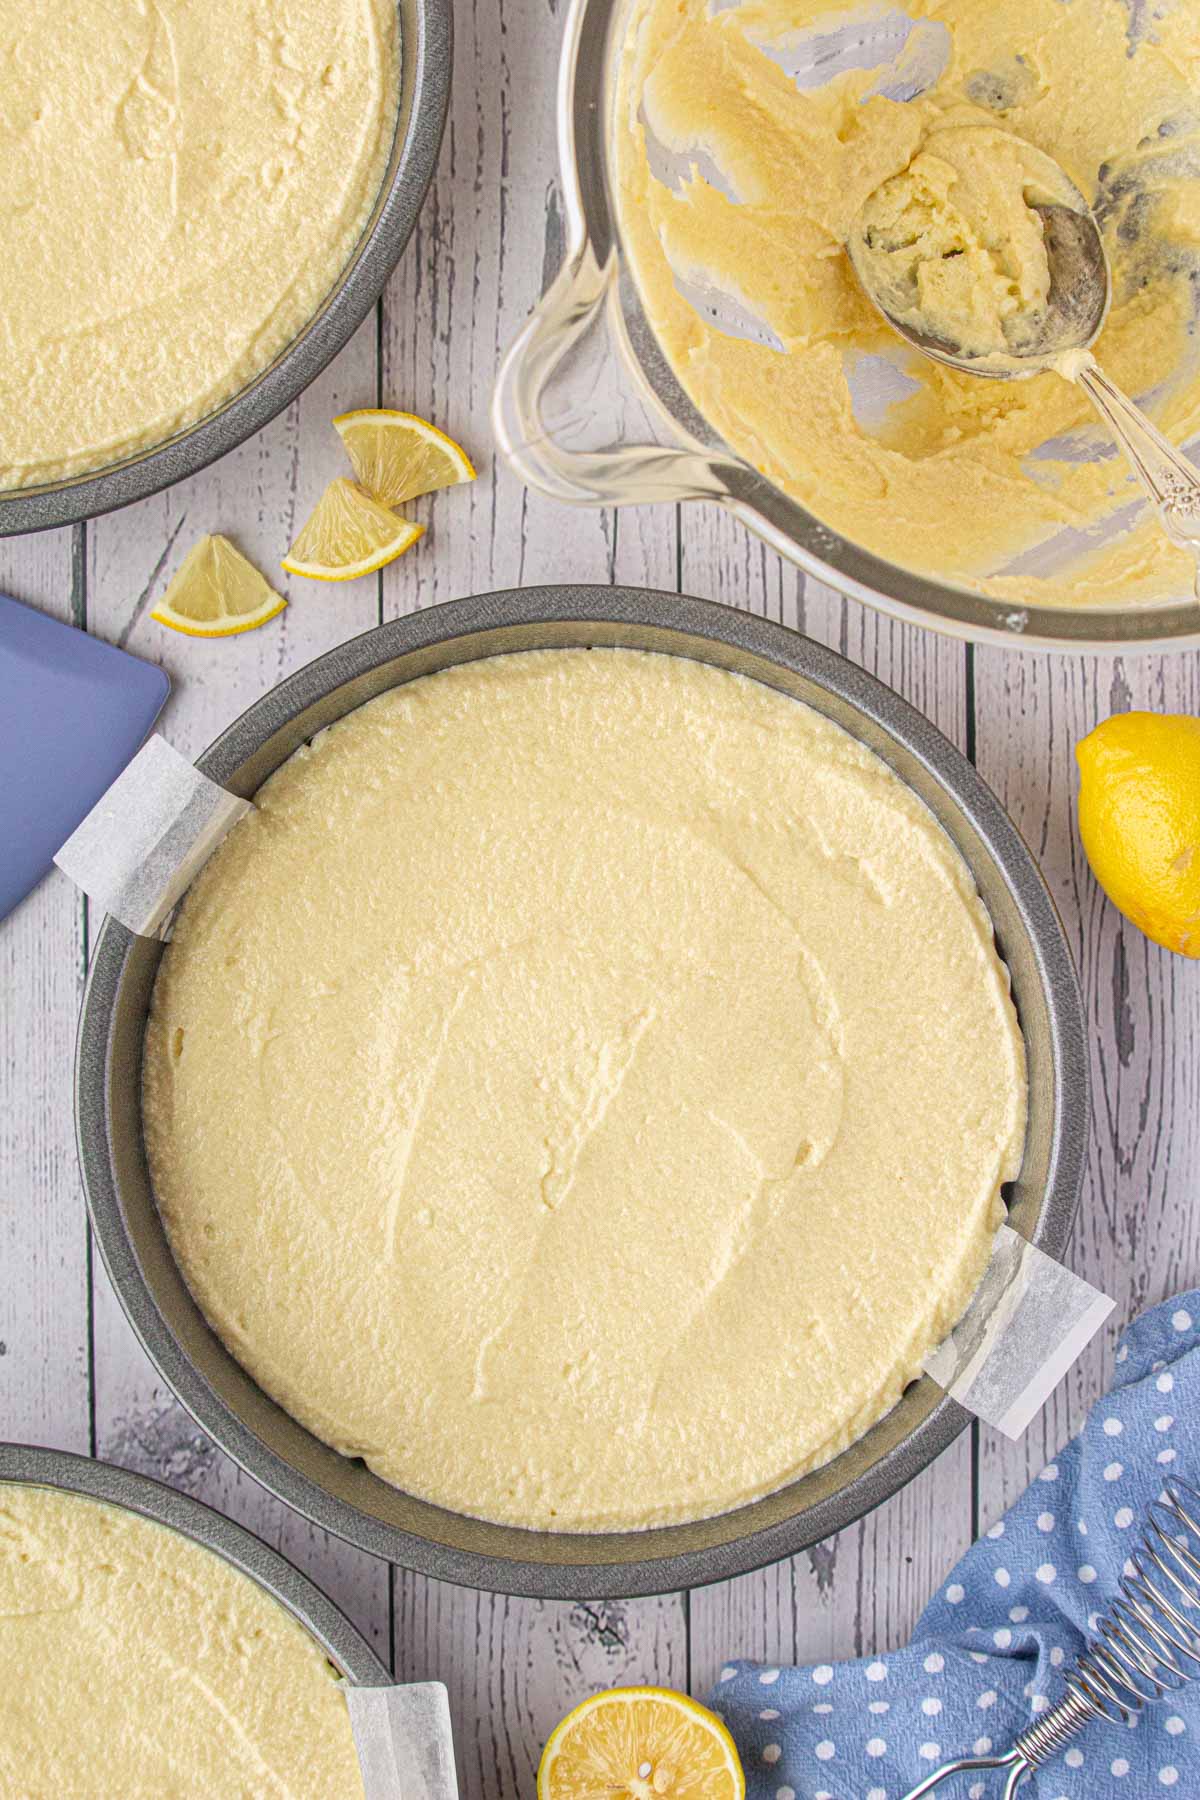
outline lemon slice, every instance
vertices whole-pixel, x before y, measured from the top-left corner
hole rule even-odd
[[[538,1771],[537,1800],[656,1800],[744,1800],[745,1782],[737,1751],[725,1726],[712,1713],[685,1695],[654,1687],[635,1687],[606,1691],[582,1703],[557,1726],[546,1745]]]
[[[333,422],[340,435],[359,483],[381,504],[394,507],[408,500],[475,478],[476,470],[460,446],[435,427],[415,415],[395,410],[359,409],[336,417]]]
[[[224,637],[252,630],[279,614],[288,602],[270,587],[264,576],[222,535],[204,535],[188,553],[150,617],[169,628],[197,637]]]
[[[348,479],[338,478],[331,482],[281,564],[291,574],[332,582],[349,580],[378,570],[406,551],[423,533],[424,527],[397,516]]]

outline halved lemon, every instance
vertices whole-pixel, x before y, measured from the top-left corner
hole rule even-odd
[[[334,420],[359,483],[384,506],[396,506],[408,500],[475,478],[476,471],[463,449],[441,431],[416,415],[389,409],[361,409],[338,416]]]
[[[554,1730],[543,1752],[537,1779],[538,1800],[744,1800],[745,1782],[739,1756],[727,1729],[715,1715],[685,1695],[656,1687],[631,1687],[602,1692],[575,1708]]]
[[[338,478],[331,482],[281,564],[291,574],[332,582],[349,580],[378,570],[406,551],[423,534],[424,526],[400,518],[347,478]]]
[[[169,628],[197,637],[223,637],[242,633],[258,627],[281,612],[288,602],[271,587],[262,574],[224,536],[212,534],[201,537],[188,553],[150,617]]]

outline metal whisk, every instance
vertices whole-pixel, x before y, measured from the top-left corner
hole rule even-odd
[[[1065,1677],[1066,1694],[1019,1736],[1005,1755],[962,1758],[944,1765],[912,1788],[903,1800],[918,1800],[955,1773],[985,1770],[1007,1770],[1002,1800],[1011,1800],[1027,1776],[1061,1749],[1092,1719],[1128,1723],[1145,1705],[1181,1688],[1200,1674],[1200,1493],[1173,1479],[1148,1510],[1144,1530],[1113,1604],[1102,1616],[1093,1635]]]

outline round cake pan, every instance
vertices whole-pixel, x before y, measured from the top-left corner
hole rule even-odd
[[[522,1530],[453,1513],[407,1495],[322,1443],[268,1399],[209,1329],[177,1269],[155,1205],[144,1152],[141,1110],[142,1035],[162,944],[136,937],[110,917],[99,932],[82,1012],[76,1067],[76,1119],[81,1163],[91,1217],[105,1262],[129,1318],[161,1374],[200,1425],[250,1474],[317,1524],[375,1554],[441,1578],[503,1592],[562,1597],[627,1595],[675,1589],[733,1576],[811,1545],[855,1520],[923,1469],[964,1428],[969,1416],[927,1377],[912,1384],[892,1411],[838,1458],[772,1495],[720,1517],[633,1533],[573,1534]],[[1055,910],[1031,855],[998,802],[967,761],[929,722],[871,676],[828,649],[784,628],[714,604],[669,594],[617,588],[552,587],[499,593],[446,604],[372,630],[301,670],[255,703],[198,761],[209,777],[248,798],[289,755],[323,728],[375,696],[430,672],[493,655],[547,648],[621,646],[685,656],[749,676],[815,707],[880,755],[925,802],[965,857],[992,918],[1024,1033],[1030,1085],[1027,1139],[1022,1173],[1007,1192],[1012,1227],[1054,1256],[1063,1253],[1076,1206],[1085,1150],[1088,1086],[1082,1009],[1075,973]]]
[[[0,1482],[48,1488],[83,1496],[119,1507],[176,1532],[216,1554],[252,1580],[289,1611],[312,1636],[342,1675],[355,1686],[374,1687],[390,1685],[391,1677],[366,1640],[320,1589],[285,1559],[245,1529],[204,1504],[153,1479],[101,1461],[61,1451],[0,1442]]]
[[[283,411],[318,375],[350,338],[380,295],[411,234],[436,166],[448,106],[452,60],[452,0],[398,0],[401,58],[397,121],[390,161],[372,215],[344,272],[316,315],[262,373],[213,412],[167,440],[117,464],[61,482],[0,492],[0,537],[58,527],[117,509],[191,476],[244,441]]]

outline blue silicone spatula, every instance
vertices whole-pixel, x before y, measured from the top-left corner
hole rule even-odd
[[[0,594],[0,920],[6,916],[51,868],[52,858],[141,746],[166,700],[170,683],[163,670]]]

